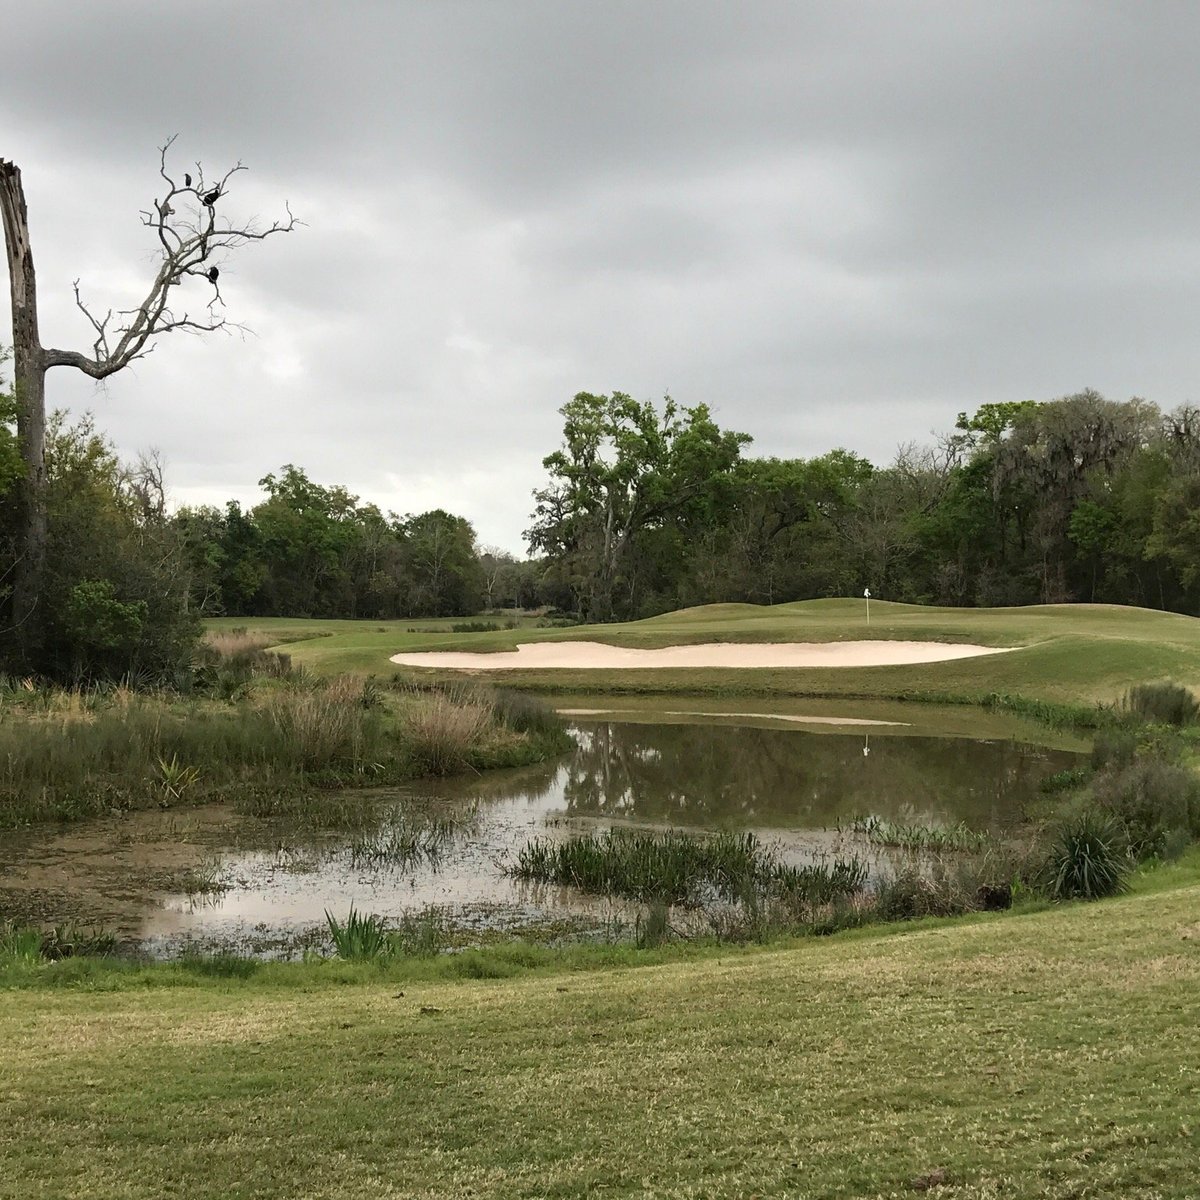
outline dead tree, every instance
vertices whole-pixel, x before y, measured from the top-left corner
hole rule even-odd
[[[206,182],[200,163],[178,183],[168,169],[167,158],[174,136],[160,150],[160,171],[165,193],[139,215],[156,240],[159,266],[144,300],[134,308],[104,312],[103,316],[88,307],[74,281],[75,302],[95,334],[90,353],[43,347],[39,337],[36,281],[21,174],[15,163],[0,159],[0,217],[3,221],[9,268],[13,331],[13,361],[18,433],[25,472],[18,488],[17,549],[9,623],[20,645],[29,654],[39,643],[37,612],[42,589],[47,536],[44,454],[46,371],[55,366],[73,367],[100,381],[150,353],[158,336],[175,330],[196,334],[245,329],[227,320],[217,277],[229,253],[248,243],[296,229],[297,222],[285,203],[286,218],[261,227],[250,221],[238,225],[226,215],[224,202],[236,175],[245,169],[240,162],[218,178]],[[193,279],[204,287],[206,295],[189,310],[184,285]]]

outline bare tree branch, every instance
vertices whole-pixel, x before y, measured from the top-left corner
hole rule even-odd
[[[160,149],[160,175],[166,187],[165,195],[140,212],[143,225],[154,232],[161,262],[145,298],[137,307],[97,316],[82,299],[78,280],[74,285],[76,304],[96,333],[91,355],[51,348],[43,350],[43,367],[73,366],[95,379],[107,378],[152,351],[156,337],[176,330],[195,334],[221,331],[247,332],[245,326],[228,322],[216,309],[226,307],[219,285],[220,271],[231,253],[247,244],[294,230],[300,224],[285,202],[286,219],[273,221],[268,227],[259,227],[253,220],[237,225],[217,208],[229,193],[234,176],[247,169],[240,161],[212,182],[206,180],[201,163],[195,163],[195,174],[185,173],[181,183],[168,171],[168,153],[176,139],[174,135]],[[172,290],[185,284],[190,277],[201,279],[211,288],[207,319],[195,319],[185,310],[179,316],[171,304]]]

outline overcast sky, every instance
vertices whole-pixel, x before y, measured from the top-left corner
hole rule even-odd
[[[136,211],[159,193],[156,146],[174,132],[179,172],[199,158],[210,175],[240,159],[249,166],[226,201],[231,215],[277,216],[286,199],[307,227],[243,251],[221,269],[229,316],[253,327],[254,337],[167,338],[150,358],[100,387],[64,368],[50,374],[49,404],[93,411],[123,452],[161,448],[176,503],[256,501],[258,478],[288,462],[401,513],[441,506],[471,518],[482,540],[519,551],[542,458],[559,444],[559,406],[581,389],[710,404],[721,425],[753,433],[755,453],[807,457],[841,444],[880,461],[985,401],[1051,398],[1091,386],[1118,400],[1138,393],[1168,408],[1194,398],[1200,331],[1200,6],[1170,2],[720,3],[603,0],[131,2],[1,0],[0,151],[24,170],[46,345],[87,348],[89,330],[71,304],[74,277],[99,308],[136,302],[155,265]]]

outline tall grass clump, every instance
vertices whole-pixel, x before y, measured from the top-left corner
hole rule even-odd
[[[196,652],[194,667],[196,685],[203,691],[209,691],[228,699],[246,687],[255,677],[288,678],[293,676],[294,671],[290,655],[268,649],[273,640],[270,636],[241,629],[207,631]]]
[[[350,678],[340,678],[316,687],[275,691],[266,698],[262,711],[287,759],[308,769],[318,769],[344,766],[361,767],[382,739],[379,719],[370,703],[364,703],[364,683]]]
[[[1055,899],[1097,899],[1117,894],[1124,890],[1132,863],[1121,847],[1120,829],[1110,818],[1091,810],[1086,810],[1063,822],[1052,834],[1043,871],[1043,879],[1047,891]]]
[[[1180,727],[1196,724],[1200,718],[1200,702],[1191,690],[1179,684],[1165,681],[1135,685],[1126,692],[1121,705],[1123,710],[1149,722]]]
[[[812,905],[826,903],[859,890],[866,881],[866,869],[856,861],[796,867],[785,864],[752,833],[722,833],[704,837],[674,831],[658,832],[613,829],[600,834],[572,836],[560,842],[538,837],[522,847],[509,871],[516,878],[576,887],[592,893],[621,896],[639,901],[694,905],[716,900],[751,905],[771,897]]]
[[[385,920],[380,915],[361,913],[352,903],[345,921],[339,921],[329,910],[325,911],[327,926],[337,955],[343,959],[355,961],[377,959],[390,953],[391,945]]]
[[[414,761],[424,773],[435,775],[451,774],[470,766],[472,756],[494,723],[492,704],[484,696],[465,693],[460,695],[436,691],[422,696],[411,705],[404,718],[403,736]]]
[[[961,822],[951,826],[893,823],[874,816],[855,818],[850,827],[851,832],[862,834],[873,844],[917,851],[955,851],[974,852],[984,849],[992,839],[987,832],[972,830]]]

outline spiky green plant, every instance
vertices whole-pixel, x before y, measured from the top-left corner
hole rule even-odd
[[[352,903],[346,919],[343,923],[326,909],[325,914],[329,932],[338,956],[347,960],[368,960],[386,957],[392,953],[392,944],[385,919],[381,915],[360,913]]]
[[[1057,827],[1052,837],[1044,870],[1047,891],[1056,899],[1096,899],[1116,894],[1124,890],[1131,863],[1121,846],[1120,830],[1112,820],[1092,810],[1086,810]]]

